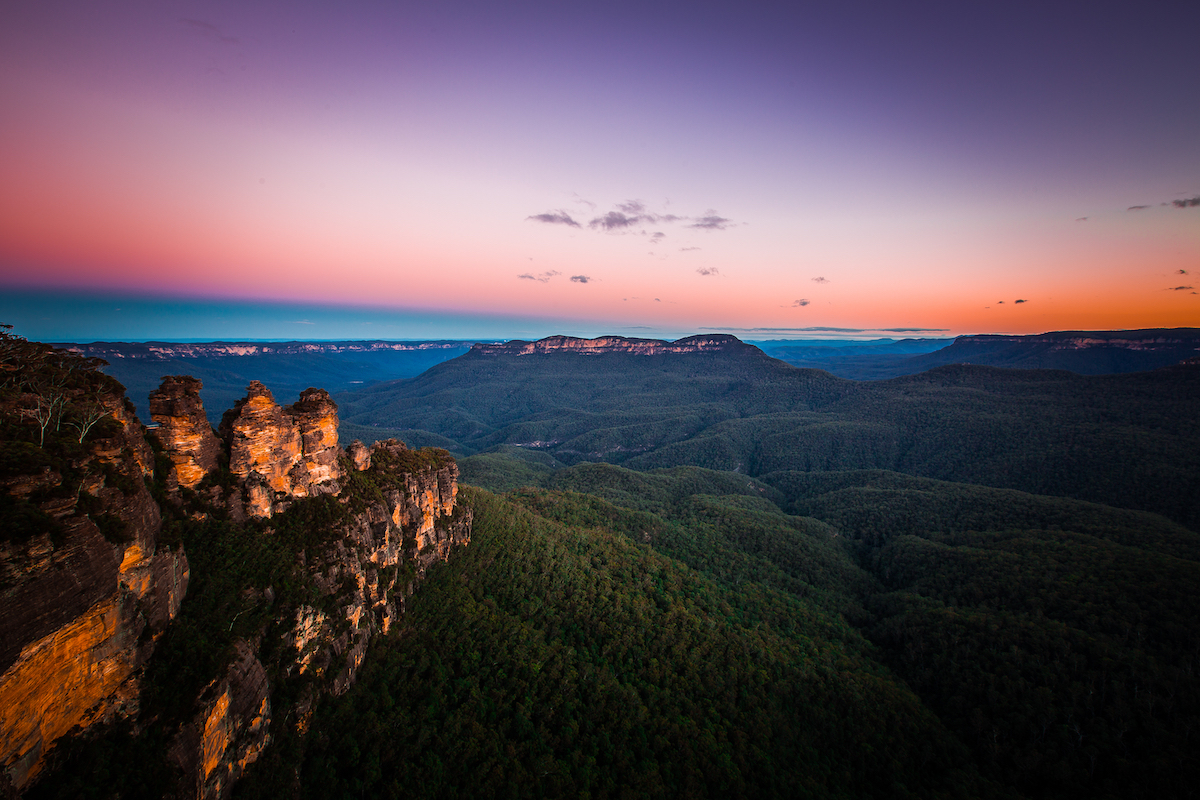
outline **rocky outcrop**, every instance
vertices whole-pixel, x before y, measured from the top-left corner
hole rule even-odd
[[[471,532],[471,511],[456,505],[458,466],[450,459],[415,469],[396,469],[410,452],[401,441],[390,440],[376,443],[370,450],[372,466],[365,469],[380,483],[393,485],[383,491],[383,504],[376,503],[353,517],[343,532],[310,566],[322,592],[335,596],[342,614],[332,617],[308,606],[298,610],[288,641],[295,653],[293,670],[303,673],[310,669],[330,678],[330,691],[337,695],[351,687],[371,636],[386,632],[403,612],[404,603],[431,564],[448,559],[452,546],[468,544]]]
[[[0,538],[0,766],[4,781],[19,790],[38,774],[45,754],[66,732],[136,710],[138,695],[137,671],[153,651],[155,642],[178,611],[188,583],[188,562],[182,550],[159,547],[160,513],[143,480],[152,472],[153,456],[140,425],[121,395],[111,392],[98,395],[107,426],[94,428],[95,438],[85,438],[79,450],[64,448],[60,469],[45,468],[28,475],[9,476],[0,488],[7,495],[6,526],[20,520],[22,528],[4,530]]]
[[[229,448],[230,471],[244,487],[247,515],[254,517],[268,517],[286,507],[288,499],[339,492],[338,481],[343,475],[338,459],[337,408],[323,389],[307,389],[296,404],[283,409],[276,404],[270,391],[257,380],[248,385],[247,396],[224,415],[219,431]]]
[[[518,340],[497,344],[474,344],[469,353],[475,355],[525,355],[567,352],[585,355],[598,355],[610,353],[627,353],[637,355],[653,355],[710,352],[721,352],[740,349],[755,349],[730,334],[692,336],[672,342],[615,336],[587,339],[565,336],[553,336],[533,342]]]
[[[290,407],[280,408],[263,384],[252,382],[245,398],[226,414],[218,437],[207,424],[196,379],[168,377],[152,398],[156,438],[167,461],[166,512],[178,523],[198,523],[215,514],[221,526],[243,524],[247,515],[263,518],[241,534],[272,536],[289,521],[272,518],[299,502],[321,511],[322,530],[293,537],[298,573],[285,572],[308,593],[279,604],[271,586],[243,586],[241,599],[280,615],[224,650],[224,665],[191,704],[167,719],[138,718],[141,670],[188,590],[189,566],[182,549],[161,547],[162,513],[146,482],[154,473],[155,455],[140,424],[114,382],[92,371],[89,378],[110,388],[102,397],[104,422],[76,444],[52,433],[43,443],[1,441],[0,501],[0,716],[0,796],[18,793],[36,777],[55,741],[73,731],[86,731],[119,715],[135,717],[137,726],[156,725],[170,745],[168,760],[182,778],[169,792],[179,797],[221,799],[270,743],[273,681],[303,675],[299,701],[287,700],[286,714],[301,731],[321,693],[342,693],[352,685],[373,636],[389,632],[428,566],[470,540],[471,512],[457,505],[457,466],[445,451],[411,451],[399,441],[338,448],[337,408],[324,390],[309,389]],[[0,396],[0,410],[10,430],[34,398]],[[29,457],[30,469],[12,472],[14,455]],[[228,459],[230,470],[204,483]],[[360,473],[344,490],[347,469]]]
[[[200,709],[194,718],[182,728],[171,747],[170,758],[184,775],[183,794],[190,797],[223,798],[249,765],[258,759],[270,740],[271,705],[266,671],[247,641],[238,641],[235,646],[235,654],[224,675],[206,688],[198,703]]]
[[[221,444],[206,417],[199,393],[202,386],[200,381],[188,376],[169,376],[164,378],[160,388],[149,395],[149,407],[152,420],[159,426],[151,431],[172,461],[172,469],[167,479],[169,488],[181,487],[194,488],[206,475],[217,468]]]

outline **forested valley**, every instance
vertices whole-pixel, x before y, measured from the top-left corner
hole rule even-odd
[[[282,713],[271,720],[271,744],[232,789],[233,797],[829,797],[1159,798],[1192,796],[1200,782],[1200,509],[1200,366],[1186,364],[1143,373],[1098,376],[954,365],[888,381],[857,382],[783,364],[746,345],[716,354],[661,356],[552,354],[515,358],[469,353],[412,378],[337,395],[344,439],[393,436],[446,449],[459,463],[462,503],[475,514],[471,543],[431,568],[389,634],[374,640],[349,691],[321,697],[302,726]],[[203,650],[191,650],[180,627],[147,666],[156,702],[168,707],[171,676],[192,675],[189,658],[226,659],[230,633],[250,625],[265,583],[288,585],[291,563],[280,546],[315,534],[337,505],[313,502],[279,519],[284,536],[266,539],[218,520],[170,522],[192,556],[193,586],[180,618],[208,638]],[[136,781],[99,779],[143,758],[158,740],[117,725],[104,735],[63,745],[59,773],[33,796],[156,796]]]

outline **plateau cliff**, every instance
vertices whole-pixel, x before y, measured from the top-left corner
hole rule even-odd
[[[302,733],[321,695],[343,693],[353,682],[372,637],[391,629],[427,568],[470,539],[471,512],[457,505],[457,466],[445,451],[413,451],[395,440],[340,449],[336,406],[322,389],[309,389],[285,409],[257,381],[226,415],[218,436],[208,424],[197,379],[168,376],[150,398],[154,429],[141,425],[117,382],[97,371],[97,362],[4,334],[0,346],[0,734],[0,788],[17,795],[33,786],[54,795],[79,777],[71,768],[80,751],[102,746],[132,753],[147,735],[170,744],[152,757],[161,763],[154,792],[186,797],[222,798],[271,742],[278,726]]]
[[[697,335],[670,342],[659,340],[610,336],[588,339],[565,336],[552,336],[533,342],[514,340],[503,343],[478,343],[472,346],[470,355],[524,355],[566,352],[588,355],[597,355],[609,353],[627,353],[639,355],[653,355],[728,351],[737,350],[757,350],[751,345],[747,345],[732,335],[718,334],[714,335]]]

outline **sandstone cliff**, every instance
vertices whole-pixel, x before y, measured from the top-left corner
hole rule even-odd
[[[204,476],[217,468],[222,446],[207,420],[199,395],[201,382],[186,376],[169,376],[164,378],[161,387],[149,395],[150,418],[159,426],[153,433],[159,439],[172,462],[172,469],[168,475],[168,488],[194,488]]]
[[[208,425],[199,396],[200,382],[187,377],[167,377],[152,399],[157,457],[117,384],[93,371],[87,380],[104,384],[102,425],[70,430],[80,441],[53,435],[29,441],[38,431],[20,411],[38,402],[28,392],[3,395],[5,466],[26,455],[25,467],[0,473],[0,500],[6,531],[0,539],[0,751],[7,790],[18,792],[39,777],[55,741],[75,730],[92,737],[119,736],[98,723],[121,717],[170,745],[159,773],[176,776],[159,790],[181,797],[221,798],[270,744],[276,726],[302,732],[321,694],[344,692],[353,682],[373,636],[389,632],[428,566],[470,540],[470,511],[457,506],[457,467],[445,451],[412,451],[397,441],[339,447],[336,407],[323,390],[311,389],[285,409],[257,381],[224,419],[219,437]],[[163,519],[198,557],[200,604],[186,623],[207,645],[168,639],[166,662],[154,673],[158,694],[147,709],[141,691],[144,668],[163,632],[178,613],[191,576],[182,546],[162,546]],[[206,676],[195,674],[195,657],[214,665]],[[51,772],[69,773],[70,765],[52,760]],[[160,499],[157,503],[147,485],[155,475]],[[193,677],[175,682],[172,669]]]
[[[0,693],[0,782],[19,790],[38,774],[44,754],[67,732],[137,710],[139,692],[137,671],[154,650],[155,642],[178,611],[188,583],[189,569],[183,549],[160,546],[161,515],[144,481],[152,472],[154,458],[141,426],[117,385],[80,360],[25,342],[6,364],[11,380],[0,397],[4,460],[0,490]]]
[[[285,409],[279,407],[268,389],[256,380],[247,389],[247,396],[224,415],[219,432],[228,445],[230,470],[245,488],[246,511],[252,517],[268,517],[284,508],[290,499],[318,494],[337,494],[343,471],[338,460],[337,409],[325,391],[316,388],[305,391],[297,403]]]
[[[737,349],[756,349],[731,335],[715,334],[691,336],[672,342],[657,340],[610,336],[588,339],[565,336],[554,336],[533,342],[518,340],[497,344],[475,344],[470,352],[475,355],[525,355],[569,352],[584,355],[597,355],[609,353],[628,353],[638,355],[652,355],[727,351]]]

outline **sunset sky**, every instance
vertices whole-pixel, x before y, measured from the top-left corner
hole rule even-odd
[[[285,2],[40,2],[0,9],[0,318],[25,336],[49,340],[179,338],[530,338],[556,333],[667,336],[723,331],[754,339],[843,333],[891,337],[1200,325],[1200,3],[863,3]]]

